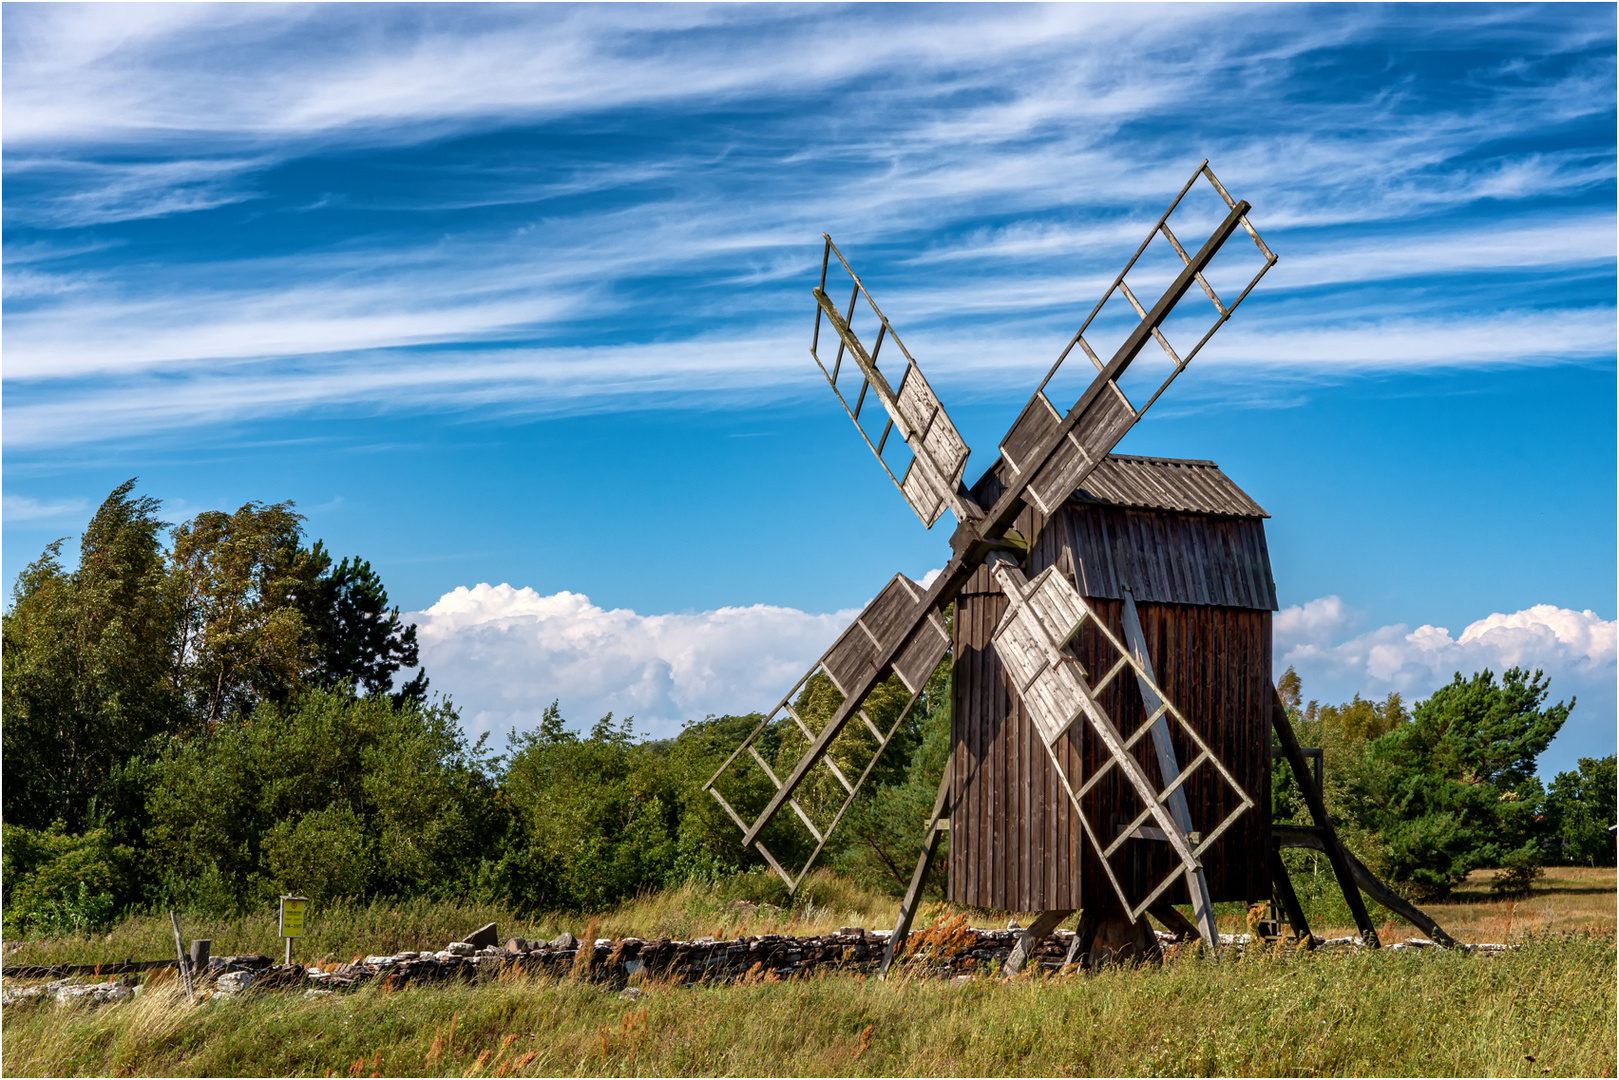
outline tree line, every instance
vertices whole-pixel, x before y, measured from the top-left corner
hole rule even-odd
[[[1277,684],[1300,744],[1323,749],[1323,795],[1329,811],[1351,849],[1414,900],[1444,900],[1476,869],[1494,869],[1497,892],[1522,893],[1548,864],[1615,865],[1616,756],[1579,759],[1577,770],[1558,772],[1548,787],[1535,774],[1536,762],[1566,721],[1575,700],[1548,704],[1549,682],[1542,672],[1513,667],[1498,679],[1491,670],[1455,678],[1409,710],[1397,692],[1378,703],[1358,696],[1339,706],[1302,701],[1302,680],[1290,667]],[[1310,823],[1297,780],[1279,758],[1273,774],[1272,820]]]
[[[209,511],[171,528],[131,481],[115,489],[90,520],[71,569],[56,541],[19,576],[3,628],[3,830],[4,919],[11,932],[48,934],[104,925],[130,906],[171,905],[219,915],[250,909],[291,891],[315,898],[486,898],[524,909],[599,909],[650,888],[762,869],[704,785],[761,717],[705,717],[667,740],[638,737],[632,720],[604,717],[582,733],[571,730],[554,702],[532,730],[512,732],[502,753],[464,735],[452,701],[429,693],[425,670],[395,688],[396,675],[419,664],[415,627],[404,623],[371,565],[357,557],[335,561],[289,503],[249,503],[233,514]],[[1279,685],[1302,743],[1326,748],[1326,799],[1360,857],[1413,896],[1443,897],[1477,867],[1504,868],[1517,888],[1545,861],[1613,863],[1614,757],[1586,760],[1545,787],[1533,776],[1535,760],[1564,722],[1573,703],[1548,705],[1545,678],[1516,670],[1457,679],[1408,711],[1400,699],[1305,705],[1297,674],[1286,672]],[[902,891],[950,749],[949,661],[944,662],[913,707],[897,679],[877,689],[864,708],[879,730],[898,722],[893,740],[821,858],[870,887]],[[794,723],[768,728],[757,747],[780,775],[799,757],[805,740]],[[815,770],[796,800],[824,822],[843,796],[829,770]],[[852,723],[832,746],[833,760],[856,775],[876,744],[865,725]],[[811,679],[794,705],[811,726],[837,708],[839,694],[826,679]],[[763,837],[783,863],[807,858],[811,842],[784,816]],[[739,808],[762,802],[772,790],[761,769],[728,774],[726,796]],[[1293,776],[1278,760],[1271,808],[1277,820],[1305,819]]]
[[[425,670],[395,689],[395,675],[420,661],[415,627],[404,624],[375,571],[361,559],[334,560],[320,541],[309,542],[292,503],[249,503],[234,513],[206,512],[172,528],[160,519],[159,500],[135,494],[133,479],[113,491],[88,523],[74,568],[64,566],[61,540],[49,545],[18,579],[3,628],[3,871],[5,924],[17,933],[102,925],[129,907],[161,904],[220,914],[254,908],[287,891],[325,900],[337,897],[479,897],[527,908],[600,908],[649,887],[755,869],[761,858],[740,848],[734,826],[701,787],[761,717],[710,717],[689,724],[673,739],[643,740],[628,719],[603,718],[582,734],[571,731],[554,702],[532,730],[513,732],[503,754],[464,734],[452,701],[429,694]],[[885,877],[916,829],[886,828],[882,817],[910,809],[906,784],[930,760],[936,786],[949,728],[939,682],[906,722],[829,859],[846,873]],[[792,837],[770,834],[784,858],[808,855]],[[886,717],[895,707],[879,695],[870,707]],[[773,739],[783,758],[798,748]]]

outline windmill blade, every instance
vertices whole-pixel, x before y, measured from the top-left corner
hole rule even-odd
[[[1194,905],[1203,915],[1208,903],[1196,894],[1202,884],[1200,856],[1255,804],[1196,730],[1156,685],[1144,653],[1121,644],[1055,565],[1027,581],[1012,559],[999,553],[988,560],[1010,604],[991,642],[1038,733],[1079,819],[1082,830],[1132,921],[1138,917],[1184,874],[1194,890]],[[1130,839],[1167,840],[1176,854],[1179,864],[1139,898],[1128,896],[1111,861]],[[1114,767],[1120,771],[1143,808],[1114,838],[1103,838],[1082,801]],[[1235,807],[1206,833],[1194,833],[1185,807],[1184,786],[1205,766],[1235,795]],[[1076,785],[1055,745],[1081,719],[1087,722],[1108,755],[1102,766]],[[1098,697],[1119,675],[1134,676],[1147,706],[1144,723],[1123,730]],[[1115,658],[1098,678],[1087,673],[1069,643],[1084,629],[1094,629],[1103,655]],[[1198,751],[1186,767],[1165,766],[1170,721]],[[1161,784],[1154,784],[1135,755],[1135,747],[1149,733],[1157,743],[1163,737],[1159,756]],[[1217,946],[1211,915],[1201,931]]]
[[[924,525],[931,528],[948,506],[960,522],[982,515],[960,484],[969,450],[914,360],[828,234],[823,234],[825,241],[820,284],[813,291],[818,305],[810,353],[870,449]],[[835,255],[853,284],[846,311],[840,312],[825,290],[831,255]],[[905,368],[896,391],[878,367],[878,357],[886,339],[904,356]],[[851,326],[861,298],[878,321],[877,335],[869,352]],[[875,441],[860,420],[869,392],[880,401],[888,417]],[[829,371],[819,354],[822,319],[833,329],[839,343]],[[910,460],[898,477],[885,454],[896,428],[900,439],[895,445],[909,450]],[[842,367],[846,357],[852,360],[860,382],[853,406],[839,384],[840,376],[852,387],[853,381]]]
[[[1228,318],[1277,259],[1247,220],[1248,202],[1233,201],[1203,161],[1108,292],[1111,297],[1153,237],[1164,234],[1185,265],[1109,360],[1071,409],[1059,418],[1045,391],[1106,300],[1106,295],[1066,348],[1002,443],[1002,452],[1011,467],[1008,485],[983,517],[968,513],[951,538],[953,557],[929,589],[923,601],[905,615],[848,690],[842,704],[792,771],[781,780],[767,806],[744,831],[743,846],[754,846],[763,827],[786,805],[812,768],[905,649],[923,632],[923,625],[954,599],[974,572],[993,552],[1008,547],[1004,538],[1029,500],[1049,513],[1077,487]],[[1217,308],[1217,319],[1184,357],[1175,356],[1173,373],[1138,408],[1130,404],[1117,382],[1150,338],[1160,340],[1162,324],[1193,284],[1199,284]],[[1199,178],[1207,180],[1230,210],[1194,255],[1189,255],[1166,223]],[[1265,263],[1230,304],[1220,299],[1204,274],[1225,242],[1239,227],[1248,232]],[[864,291],[857,277],[848,310]],[[817,298],[827,311],[823,288]],[[835,383],[837,364],[827,378]]]
[[[1204,160],[1190,178],[1076,332],[1001,442],[1000,451],[1014,478],[1007,494],[1032,503],[1043,513],[1052,514],[1123,437],[1236,310],[1277,259],[1247,218],[1249,203],[1234,201]],[[1188,254],[1171,224],[1176,212],[1199,179],[1207,181],[1228,211],[1196,254]],[[1263,260],[1232,301],[1223,300],[1207,277],[1211,262],[1238,227],[1245,230]],[[1139,300],[1126,279],[1153,242],[1161,238],[1180,260],[1181,270],[1149,309]],[[1182,356],[1168,338],[1163,327],[1195,283],[1213,306],[1213,318]],[[1085,335],[1114,297],[1124,298],[1139,320],[1110,359],[1104,362]],[[1048,394],[1077,345],[1098,371],[1078,402],[1065,412]],[[1149,379],[1132,400],[1118,382],[1151,339],[1163,351],[1168,362],[1167,377]]]
[[[949,648],[949,635],[937,611],[922,607],[926,594],[920,585],[897,573],[703,787],[745,834],[744,844],[756,848],[793,893],[810,869],[902,723],[918,703],[932,673]],[[787,791],[762,747],[776,756],[801,742],[810,747],[794,759],[794,774],[801,778],[818,763],[826,780],[816,798],[797,798]],[[849,694],[873,678],[872,687],[891,676],[910,696],[884,730],[864,707],[870,688],[853,705]],[[760,835],[784,805],[794,813],[777,831],[797,847],[814,847],[791,872],[783,864],[785,856],[768,848]],[[830,699],[858,714],[869,737],[839,738],[842,727],[818,741],[830,728],[818,714]],[[880,670],[876,663],[919,609],[924,617],[920,628]],[[766,790],[780,796],[760,812],[758,796]]]

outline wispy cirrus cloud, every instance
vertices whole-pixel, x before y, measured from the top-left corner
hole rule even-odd
[[[7,494],[0,505],[0,515],[9,521],[56,522],[77,525],[88,507],[87,501],[82,499],[41,500],[25,496]]]
[[[193,160],[186,159],[121,163],[27,157],[12,168],[12,176],[47,189],[64,180],[61,190],[23,202],[13,213],[16,223],[38,227],[69,228],[203,211],[253,198],[255,194],[243,180],[260,162],[239,159]]]
[[[509,374],[508,408],[598,409],[626,380],[677,372],[694,387],[763,391],[791,386],[763,357],[751,388],[733,360],[761,347],[798,360],[820,230],[839,236],[898,323],[941,341],[928,362],[965,392],[990,392],[1002,357],[1051,356],[1201,154],[1246,198],[1283,261],[1243,316],[1205,356],[1307,373],[1378,365],[1584,362],[1612,354],[1612,26],[1570,12],[1557,19],[1460,9],[1422,16],[1393,9],[1277,9],[1262,25],[1217,7],[943,9],[719,7],[628,12],[609,8],[348,8],[22,9],[7,20],[7,445],[43,447],[311,408],[461,408],[494,392],[480,370]],[[138,223],[196,219],[156,244]],[[1300,75],[1335,68],[1330,95]],[[533,406],[535,384],[567,389]],[[1442,295],[1409,284],[1451,278]]]

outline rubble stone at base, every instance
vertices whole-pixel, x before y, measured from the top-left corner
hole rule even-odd
[[[395,988],[413,984],[489,980],[512,970],[563,979],[583,972],[592,980],[625,989],[629,1001],[644,991],[624,986],[633,977],[646,977],[679,985],[698,985],[771,975],[782,980],[831,970],[861,975],[874,974],[890,934],[843,927],[837,934],[798,938],[769,934],[742,936],[732,940],[604,939],[582,946],[568,933],[548,942],[531,943],[514,937],[501,948],[472,949],[470,943],[456,942],[441,952],[376,955],[326,968],[274,964],[260,955],[213,958],[203,977],[212,997],[226,1000],[247,990],[296,989],[318,998],[380,978]],[[924,952],[905,955],[902,961],[913,974],[944,978],[959,983],[993,974],[1004,964],[1020,934],[1017,930],[964,929]],[[43,985],[4,988],[0,1004],[9,1005],[32,1000],[115,1002],[135,991],[118,983],[88,983],[65,979]],[[1065,961],[1074,933],[1060,930],[1033,944],[1026,969],[1056,975],[1078,969]],[[1313,940],[1317,948],[1358,952],[1366,947],[1358,937]],[[1247,935],[1223,936],[1226,949],[1236,954],[1261,942]],[[1445,951],[1426,938],[1412,938],[1388,948]],[[1462,946],[1469,952],[1491,956],[1517,946],[1488,944]],[[1166,945],[1166,962],[1172,963],[1184,944]],[[913,942],[923,941],[923,931],[914,931]]]
[[[254,978],[253,972],[244,970],[227,972],[218,977],[214,983],[214,995],[219,996],[232,996],[248,989]]]
[[[499,944],[497,924],[492,922],[472,932],[464,940],[475,948],[493,947]]]
[[[31,1000],[52,1000],[59,1006],[78,1003],[97,1004],[114,1003],[134,996],[135,987],[112,981],[87,983],[69,977],[42,985],[6,989],[0,996],[0,1006],[8,1006]]]

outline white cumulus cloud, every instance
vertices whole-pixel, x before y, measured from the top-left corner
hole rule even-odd
[[[855,610],[822,615],[763,604],[690,613],[643,615],[627,608],[604,609],[582,594],[565,591],[543,596],[530,588],[485,584],[454,589],[424,611],[407,616],[417,623],[422,659],[435,689],[447,693],[461,709],[463,725],[472,733],[491,732],[498,740],[507,730],[532,728],[553,699],[573,726],[586,726],[611,710],[618,717],[634,715],[640,732],[662,737],[677,734],[682,722],[710,715],[771,709],[853,618]]]
[[[1358,617],[1340,597],[1328,596],[1278,611],[1274,625],[1275,669],[1294,666],[1302,678],[1306,697],[1335,702],[1356,693],[1375,698],[1397,690],[1410,702],[1449,682],[1456,672],[1468,675],[1487,668],[1497,673],[1514,666],[1544,671],[1549,676],[1552,700],[1579,699],[1569,720],[1541,763],[1543,775],[1572,766],[1576,757],[1613,754],[1616,740],[1616,654],[1619,650],[1619,622],[1605,620],[1588,608],[1581,612],[1542,603],[1513,613],[1494,613],[1468,624],[1458,635],[1443,626],[1394,624],[1359,633]]]
[[[605,609],[575,591],[543,595],[530,588],[480,584],[449,591],[428,609],[406,616],[417,623],[423,663],[435,689],[451,696],[469,733],[491,732],[498,746],[507,730],[532,728],[553,699],[573,727],[585,727],[608,712],[636,718],[638,732],[658,737],[673,736],[686,720],[771,709],[858,613],[852,609],[824,615],[764,604],[684,613],[644,615],[627,608]],[[1362,631],[1358,614],[1338,596],[1328,596],[1278,611],[1274,625],[1275,668],[1296,667],[1308,697],[1331,702],[1398,691],[1412,704],[1451,680],[1453,674],[1521,667],[1546,671],[1553,700],[1579,699],[1571,718],[1540,764],[1543,776],[1573,766],[1577,757],[1614,753],[1619,621],[1545,604],[1477,619],[1454,636],[1445,626],[1395,624]]]

